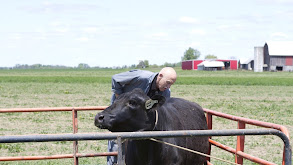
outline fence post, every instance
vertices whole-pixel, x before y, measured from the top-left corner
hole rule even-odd
[[[121,136],[119,136],[117,137],[118,147],[118,158],[117,156],[118,165],[125,165],[125,161],[123,155],[123,151],[122,146],[123,148],[122,140]]]
[[[244,152],[244,146],[245,136],[237,136],[237,140],[236,153],[239,151]],[[235,155],[235,163],[243,165],[243,157]],[[245,122],[239,121],[238,122],[238,129],[245,129]]]
[[[212,130],[212,114],[211,114],[207,112],[206,115],[207,125],[209,130]],[[211,155],[211,143],[209,143],[209,146],[208,155]],[[207,160],[210,161],[210,157],[207,157]],[[210,135],[209,139],[213,138],[211,136]]]
[[[77,113],[77,109],[76,111],[73,107],[72,111],[73,127],[73,132],[74,134],[78,132],[78,122]],[[78,152],[78,141],[73,141],[73,150],[74,156],[73,154],[74,158],[74,165],[78,165],[79,164],[78,161],[78,157],[76,156]]]

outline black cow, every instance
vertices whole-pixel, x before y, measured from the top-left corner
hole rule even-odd
[[[158,95],[151,99],[140,89],[134,89],[133,91],[120,95],[113,104],[103,111],[97,114],[95,118],[95,125],[103,129],[107,129],[113,132],[151,131],[192,130],[202,130],[207,129],[207,124],[203,109],[197,104],[178,98],[172,98],[165,100],[164,96],[158,96]],[[127,165],[181,165],[202,164],[206,163],[206,158],[196,154],[172,147],[168,145],[148,140],[129,140],[127,147],[125,159]],[[181,137],[179,138],[162,138],[160,140],[204,153],[207,153],[208,149],[208,137]],[[156,113],[159,114],[158,115],[156,120]]]

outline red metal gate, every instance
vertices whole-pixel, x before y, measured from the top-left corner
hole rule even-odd
[[[289,133],[286,127],[279,125],[271,123],[258,121],[226,114],[207,109],[204,109],[206,116],[209,129],[212,129],[212,116],[216,116],[219,117],[224,118],[238,122],[238,129],[245,129],[246,124],[254,125],[267,128],[271,128],[276,129],[282,131],[289,139]],[[78,141],[73,141],[73,154],[54,155],[48,156],[32,156],[10,157],[0,157],[0,161],[4,161],[27,160],[38,160],[51,159],[74,158],[74,164],[77,165],[78,163],[78,158],[83,157],[93,157],[100,156],[117,155],[117,152],[112,152],[92,153],[84,154],[78,153]],[[0,113],[23,112],[39,112],[60,111],[72,111],[72,115],[73,133],[78,133],[78,117],[77,112],[80,111],[103,110],[108,106],[97,106],[95,107],[71,107],[49,108],[29,108],[7,109],[0,109]],[[231,153],[235,154],[235,163],[243,164],[243,158],[259,164],[275,164],[256,157],[243,152],[244,150],[245,136],[237,136],[237,145],[236,149],[224,145],[215,141],[209,138],[210,146],[209,155],[211,152],[211,145],[214,145],[222,149]],[[283,157],[282,164],[284,165],[285,161],[284,152],[283,153]]]

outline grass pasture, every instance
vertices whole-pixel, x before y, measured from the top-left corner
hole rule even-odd
[[[220,71],[216,72],[196,71],[184,71],[179,68],[176,70],[178,74],[177,82],[171,88],[173,97],[179,97],[196,102],[205,108],[229,114],[262,121],[275,123],[286,126],[291,134],[291,145],[292,147],[293,127],[293,72],[267,72],[257,73],[246,71]],[[63,69],[59,70],[0,70],[0,108],[25,108],[58,107],[99,106],[109,105],[111,93],[111,75],[127,70],[101,70],[91,69],[87,70]],[[0,113],[0,135],[48,134],[57,133],[72,133],[72,117],[71,112],[43,112],[41,113]],[[28,143],[0,144],[0,156],[52,155],[59,154],[68,154],[72,153],[72,142],[47,142],[45,143]],[[278,137],[270,136],[247,136],[245,140],[245,152],[275,163],[281,164],[283,146],[282,142]],[[94,116],[98,112],[92,111],[86,111],[84,112],[78,112],[79,126],[79,132],[92,132],[103,131],[96,128],[93,123]],[[79,142],[79,153],[85,153],[106,152],[106,141],[88,141],[86,142]],[[0,164],[72,164],[72,159],[61,159],[59,160],[25,161],[13,162],[0,162]],[[237,128],[237,123],[216,117],[212,119],[214,129],[231,129]],[[234,155],[219,150],[219,149],[212,147],[212,155],[234,162]],[[80,158],[80,164],[105,164],[105,157],[99,158]],[[217,137],[216,140],[228,146],[235,147],[236,137]],[[212,163],[217,164],[224,164],[213,160]],[[257,128],[248,124],[247,128]],[[246,160],[243,164],[253,164]],[[156,72],[160,68],[150,70]]]

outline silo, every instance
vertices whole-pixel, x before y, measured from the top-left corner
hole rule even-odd
[[[254,72],[263,72],[264,56],[264,47],[254,47]]]

